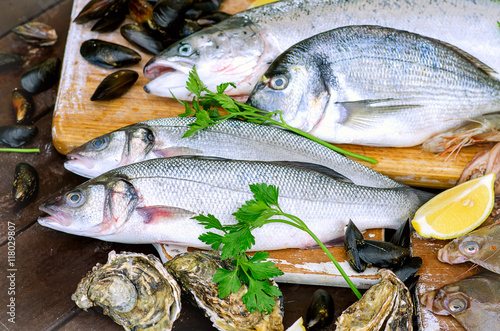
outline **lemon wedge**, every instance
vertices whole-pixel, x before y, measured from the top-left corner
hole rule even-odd
[[[495,196],[494,191],[495,174],[491,173],[484,176],[473,179],[442,192],[434,197],[418,209],[412,221],[413,226],[419,235],[423,237],[430,237],[438,239],[451,239],[456,238],[473,230],[484,222],[491,212],[494,205]]]

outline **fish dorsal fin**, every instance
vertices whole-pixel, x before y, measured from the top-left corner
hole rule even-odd
[[[287,166],[294,167],[299,169],[303,169],[310,170],[317,172],[332,178],[339,181],[349,183],[353,183],[350,179],[328,167],[312,163],[295,161],[274,161],[270,163]]]
[[[461,49],[451,44],[436,39],[430,38],[428,38],[442,45],[451,49],[455,52],[463,57],[474,66],[486,74],[490,76],[498,73],[493,69],[475,57]]]
[[[336,111],[340,112],[339,123],[351,127],[359,129],[367,129],[380,126],[384,120],[386,120],[388,115],[395,114],[402,111],[421,107],[420,105],[412,104],[401,104],[401,102],[395,99],[368,99],[365,100],[337,102],[328,106],[332,106],[336,107]]]

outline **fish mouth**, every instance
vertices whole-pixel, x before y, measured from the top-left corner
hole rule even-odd
[[[67,159],[64,163],[65,169],[83,177],[92,178],[89,174],[94,167],[94,163],[92,159],[85,157],[80,154],[76,152],[70,152],[66,155]]]
[[[465,257],[460,255],[452,256],[449,254],[448,250],[442,249],[441,248],[438,252],[437,257],[440,262],[452,264],[456,264],[465,262],[470,261]]]
[[[153,58],[148,62],[144,68],[144,75],[151,81],[143,87],[147,93],[163,97],[172,97],[172,95],[181,100],[189,100],[192,98],[192,94],[186,89],[186,82],[188,79],[190,70],[193,68],[193,64],[189,62],[179,62],[167,61]]]
[[[39,206],[39,210],[43,212],[48,214],[50,216],[44,216],[43,218],[41,215],[38,219],[39,224],[50,228],[57,229],[65,228],[70,226],[71,222],[65,216],[64,218],[64,214],[56,210],[53,206],[43,204]]]

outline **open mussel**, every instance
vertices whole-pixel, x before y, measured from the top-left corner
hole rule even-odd
[[[153,30],[156,30],[156,24],[154,18],[153,11],[153,7],[150,3],[145,0],[129,0],[129,11],[130,15],[135,22],[142,24]]]
[[[242,300],[242,296],[247,292],[247,287],[245,286],[235,293],[232,293],[224,298],[219,297],[218,284],[213,282],[213,277],[219,268],[228,269],[234,269],[234,265],[229,261],[221,260],[219,253],[210,251],[199,251],[184,253],[176,256],[171,260],[165,263],[166,268],[177,280],[181,285],[182,289],[190,295],[199,307],[203,309],[212,322],[214,327],[220,330],[266,330],[270,331],[283,329],[281,300],[276,297],[276,304],[273,311],[269,314],[261,313],[258,311],[250,312],[246,307]]]
[[[139,76],[138,73],[132,70],[120,70],[109,75],[99,84],[91,98],[91,101],[106,100],[111,100],[119,97],[126,93],[132,86],[137,80]]]
[[[47,90],[56,84],[59,78],[60,70],[61,66],[61,62],[58,58],[54,57],[48,59],[37,65],[33,67],[22,75],[21,80],[21,84],[24,89],[32,94],[36,94]]]
[[[108,12],[112,5],[122,0],[90,0],[79,13],[73,22],[82,24],[102,17]]]
[[[81,280],[75,292],[71,298],[79,307],[85,310],[94,306],[102,307],[104,314],[109,316],[118,324],[122,326],[127,330],[171,330],[172,325],[179,315],[181,307],[180,296],[180,289],[177,283],[155,256],[135,253],[125,253],[117,254],[112,250],[108,256],[108,261],[105,265],[98,264]]]
[[[332,297],[329,292],[322,289],[319,289],[314,292],[310,303],[308,307],[304,324],[307,329],[323,328],[329,325],[333,322],[335,310],[334,309],[334,302]]]
[[[20,163],[16,165],[12,191],[14,199],[19,205],[26,205],[33,201],[36,197],[38,192],[39,186],[39,179],[38,174],[35,168],[31,165],[27,163]]]
[[[34,102],[30,94],[26,91],[22,89],[15,88],[12,93],[12,107],[14,111],[16,118],[16,124],[27,124],[30,122],[34,112]]]
[[[0,70],[3,70],[11,68],[16,66],[20,66],[24,61],[24,57],[20,54],[11,52],[0,52]]]
[[[129,48],[121,45],[97,39],[91,39],[82,43],[80,50],[81,55],[88,61],[91,63],[107,69],[117,68],[138,63],[142,60],[140,54]]]
[[[365,292],[362,298],[346,309],[336,321],[336,330],[340,331],[345,330],[398,330],[413,331],[413,303],[408,289],[390,270],[382,269],[377,273],[381,276],[381,280]]]
[[[2,144],[15,148],[19,147],[27,143],[37,134],[38,130],[36,126],[26,125],[9,125],[5,126],[0,126],[0,144]]]
[[[161,36],[159,36],[157,32],[148,29],[143,26],[135,24],[125,24],[120,28],[120,32],[123,37],[132,44],[138,47],[142,50],[148,53],[155,55],[162,51],[167,46],[161,40]]]
[[[102,32],[108,32],[115,31],[122,23],[125,19],[128,12],[128,5],[126,0],[119,0],[112,4],[112,5],[108,11],[92,26],[91,31]]]
[[[40,22],[31,22],[18,26],[11,30],[19,37],[26,42],[32,44],[39,46],[50,46],[55,44],[58,38],[55,29],[47,24]]]

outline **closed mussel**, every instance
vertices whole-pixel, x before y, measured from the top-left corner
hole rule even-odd
[[[29,125],[9,125],[5,126],[0,126],[0,144],[2,144],[15,148],[19,147],[27,143],[35,136],[38,131],[37,127]]]
[[[112,5],[121,0],[90,0],[79,13],[73,22],[78,23],[85,23],[95,19],[101,18],[108,12]]]
[[[97,39],[91,39],[82,43],[80,50],[81,55],[88,61],[91,63],[107,69],[117,68],[129,65],[138,64],[141,60],[141,56],[133,50],[127,47],[117,44]]]
[[[3,70],[11,68],[17,66],[21,65],[24,61],[24,57],[21,54],[9,52],[0,52],[0,70]]]
[[[119,97],[127,92],[138,79],[138,73],[132,70],[120,70],[109,75],[101,82],[95,91],[91,98],[91,101],[106,100],[110,100]]]
[[[36,169],[32,165],[25,163],[20,163],[16,165],[12,191],[14,199],[19,205],[27,205],[35,199],[38,192],[39,186],[39,178]]]
[[[104,15],[102,18],[101,18],[92,26],[91,31],[104,32],[111,32],[116,30],[122,23],[125,19],[126,15],[128,12],[128,6],[127,1],[123,0],[118,0],[120,1],[116,1]]]
[[[61,63],[60,59],[53,57],[55,58],[50,58],[35,66],[22,75],[21,80],[21,84],[24,89],[32,94],[36,94],[47,90],[56,84],[58,80],[60,71]]]
[[[366,268],[366,262],[360,259],[359,254],[357,248],[357,242],[364,239],[362,234],[360,230],[356,227],[352,221],[349,222],[346,228],[344,239],[344,248],[347,256],[347,260],[349,264],[352,269],[358,272],[363,272]]]
[[[53,28],[47,24],[40,22],[30,22],[25,24],[15,27],[12,31],[19,37],[26,42],[32,44],[40,46],[50,46],[55,44],[57,40],[57,34],[54,28]]]
[[[388,242],[365,239],[362,241],[358,242],[357,248],[360,259],[370,265],[382,268],[393,268],[401,266],[405,260],[405,259],[409,257],[411,253],[409,249],[399,246],[393,244]]]
[[[155,55],[162,51],[165,47],[157,33],[151,30],[139,25],[135,24],[126,24],[121,27],[120,30],[121,35],[128,41],[139,48],[144,51]]]
[[[34,111],[34,102],[30,94],[26,91],[22,89],[15,88],[12,93],[12,105],[16,118],[16,124],[25,124],[29,123],[33,115]]]
[[[334,302],[332,297],[329,292],[322,289],[319,289],[314,292],[310,303],[307,310],[305,321],[305,328],[310,329],[321,328],[327,326],[333,322],[334,314]]]
[[[163,29],[168,29],[178,21],[185,10],[184,8],[189,4],[193,3],[193,0],[159,0],[155,5],[153,9],[153,13],[154,19],[156,25]]]

